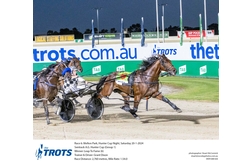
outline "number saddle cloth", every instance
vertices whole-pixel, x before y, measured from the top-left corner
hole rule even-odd
[[[118,73],[116,77],[116,83],[120,85],[124,85],[131,86],[131,82],[129,83],[128,79],[131,74],[131,72],[122,71]]]

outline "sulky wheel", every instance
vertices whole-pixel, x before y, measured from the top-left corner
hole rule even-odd
[[[61,110],[59,114],[60,117],[63,121],[68,122],[69,122],[74,118],[75,114],[75,106],[73,102],[69,99],[64,99],[61,104]]]
[[[98,119],[103,115],[104,109],[104,105],[101,99],[99,98],[91,97],[88,101],[86,105],[88,115],[93,119]]]

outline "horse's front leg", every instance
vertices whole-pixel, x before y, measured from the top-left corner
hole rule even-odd
[[[49,112],[47,102],[47,100],[43,100],[43,104],[46,118],[47,124],[47,125],[50,124],[49,116]]]
[[[141,98],[138,94],[138,96],[135,96],[134,99],[134,106],[132,110],[131,108],[129,112],[133,115],[134,118],[139,119],[141,118],[135,113],[138,111],[138,108]]]
[[[163,101],[169,104],[176,112],[180,113],[183,111],[179,108],[166,97],[165,98],[162,94],[161,95],[159,91],[157,94],[156,92],[153,96],[153,98],[155,98]]]
[[[129,95],[123,92],[120,93],[124,99],[124,106],[121,107],[121,109],[126,110],[124,111],[129,112],[135,117],[133,118],[139,119],[139,117],[136,113],[138,109],[138,106],[140,102],[140,98],[139,96],[135,96],[134,99],[134,105],[133,109],[131,109],[129,103],[130,97],[128,96]]]

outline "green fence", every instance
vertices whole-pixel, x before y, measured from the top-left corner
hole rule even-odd
[[[101,76],[110,74],[111,72],[118,71],[127,71],[131,72],[139,68],[139,64],[140,65],[142,61],[93,61],[91,62],[82,62],[83,72],[78,74],[82,76]],[[182,76],[202,77],[206,77],[219,78],[219,61],[172,61],[172,62],[174,66],[177,70],[177,75]],[[48,66],[52,63],[34,63],[33,66],[33,71],[39,71],[43,68]]]

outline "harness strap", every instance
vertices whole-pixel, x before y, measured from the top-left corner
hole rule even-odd
[[[159,82],[160,81],[157,81],[153,82],[133,82],[135,83],[139,83],[152,84],[158,84]]]
[[[159,93],[153,96],[150,96],[154,98],[161,94],[163,92],[159,92]]]
[[[144,82],[147,84],[159,84],[159,81],[154,81],[156,82]]]
[[[41,82],[46,84],[47,84],[47,85],[52,87],[56,87],[57,86],[47,82]]]

